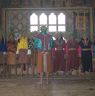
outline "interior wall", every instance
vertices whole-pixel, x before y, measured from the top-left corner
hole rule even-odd
[[[32,13],[33,9],[6,9],[4,10],[6,15],[5,17],[6,23],[5,24],[6,34],[7,36],[12,33],[14,34],[19,32],[21,35],[23,33],[27,35],[30,31],[29,28],[30,30],[30,16]],[[66,33],[69,34],[69,32],[74,32],[74,22],[73,18],[74,18],[72,9],[71,11],[64,10],[66,11],[64,11],[60,10],[62,11],[60,12],[64,12],[64,13],[66,16]],[[54,11],[47,10],[50,12],[55,12],[55,13],[58,11],[52,10]],[[40,11],[43,12],[45,11]]]
[[[36,8],[34,9],[39,8],[39,9],[42,8],[54,8],[52,9],[61,8],[61,9],[72,7],[77,7],[75,8],[80,7],[80,8],[83,7],[91,7],[95,8],[94,0],[23,0],[25,1],[21,0],[0,0],[0,5],[1,10],[10,8],[12,8],[14,9],[12,10],[7,10],[5,13],[0,11],[0,15],[1,17],[0,19],[1,29],[3,29],[2,32],[6,32],[6,34],[9,34],[11,32],[22,32],[20,33],[27,32],[25,33],[29,32],[29,17],[31,13],[30,10],[26,10],[29,8],[31,9],[32,8]],[[67,12],[69,11],[66,12],[67,16],[66,15],[67,21],[66,20],[67,29],[66,27],[67,31],[67,32],[78,32],[75,27],[74,17],[74,13],[73,15],[71,11]],[[77,33],[77,37],[81,36],[80,32],[79,34]],[[15,9],[19,9],[20,8],[25,10],[14,10]],[[95,31],[91,30],[89,31],[93,31],[93,32]],[[94,14],[93,17],[95,16]],[[94,25],[94,22],[93,23]]]
[[[22,8],[10,8],[8,9],[4,9],[6,15],[2,18],[5,18],[5,28],[6,36],[7,36],[12,33],[14,34],[19,32],[21,34],[23,33],[27,35],[28,34],[30,33],[30,15],[34,12],[38,11],[40,15],[40,11],[43,12],[47,11],[47,13],[52,12],[57,13],[57,10],[53,9],[49,10],[51,9],[47,10],[49,9],[35,9],[37,10],[30,8],[25,9],[27,8],[20,9]],[[74,33],[75,34],[77,38],[81,38],[82,34],[85,32],[86,32],[88,36],[90,33],[90,27],[89,23],[90,21],[90,17],[82,15],[80,15],[81,13],[77,13],[79,14],[78,16],[73,13],[77,12],[76,13],[79,11],[80,12],[80,10],[77,11],[73,8],[74,9],[70,8],[69,9],[67,8],[65,9],[61,9],[60,12],[63,12],[66,16],[66,32],[64,33],[64,37],[68,38],[70,34],[70,33]],[[78,18],[80,18],[75,20],[76,16]],[[79,27],[77,30],[77,25],[79,25]],[[83,27],[84,29],[84,27],[87,29],[84,31]],[[79,9],[83,10],[84,9],[79,8]],[[83,12],[84,15],[85,10]],[[84,20],[85,19],[85,22]],[[84,25],[85,23],[85,26]]]

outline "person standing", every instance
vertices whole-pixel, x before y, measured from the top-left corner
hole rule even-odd
[[[7,49],[6,44],[6,40],[2,34],[0,34],[0,65],[2,65],[3,69],[2,67],[3,70],[1,72],[1,76],[3,71],[4,74],[2,75],[5,75],[5,70],[6,72],[5,68],[6,60],[6,55]]]
[[[60,34],[57,34],[57,38],[54,42],[54,47],[53,45],[54,49],[53,54],[54,52],[53,56],[54,54],[54,63],[53,66],[54,64],[53,69],[54,72],[61,71],[65,71],[65,58],[64,57],[66,53],[65,50],[66,52],[66,43],[64,39],[63,38],[62,34],[58,33]]]
[[[28,41],[27,37],[23,34],[20,38],[17,45],[17,50],[19,54],[18,55],[18,63],[21,64],[21,75],[23,75],[23,71],[25,71],[26,69],[28,75],[28,58],[27,54],[28,48]]]
[[[32,73],[32,75],[35,75],[36,63],[36,54],[37,56],[36,52],[37,54],[35,47],[34,48],[34,43],[35,39],[34,38],[36,37],[32,36],[29,38],[28,45],[29,50],[31,50],[31,53],[29,57],[30,61],[29,59],[32,69],[31,67]]]
[[[82,68],[83,73],[87,73],[88,75],[88,72],[93,72],[92,60],[93,50],[93,46],[92,42],[88,39],[86,35],[84,36],[83,37],[80,42],[79,45],[80,43],[80,54],[81,58]]]
[[[75,37],[71,35],[68,41],[67,42],[67,60],[66,67],[67,71],[66,69],[67,73],[68,74],[72,74],[73,71],[76,71],[75,74],[78,73],[79,68],[80,64],[79,60],[79,56],[78,52],[79,44]]]
[[[8,40],[7,43],[7,60],[8,70],[10,74],[11,72],[11,68],[14,67],[15,67],[15,72],[16,70],[16,46],[17,44],[15,40],[13,35],[11,35]]]
[[[41,31],[37,36],[35,39],[35,47],[37,50],[37,71],[40,76],[40,84],[44,83],[43,82],[43,73],[47,74],[46,75],[46,79],[48,84],[48,76],[51,71],[52,73],[52,69],[51,54],[52,42],[52,38],[50,34],[47,33],[48,30],[46,26],[41,26]]]

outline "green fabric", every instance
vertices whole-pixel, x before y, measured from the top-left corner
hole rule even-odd
[[[34,44],[35,44],[35,48],[40,49],[42,48],[42,43],[40,39],[38,38],[36,38]]]

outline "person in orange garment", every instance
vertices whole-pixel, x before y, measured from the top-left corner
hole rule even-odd
[[[15,69],[16,69],[16,48],[17,48],[17,44],[14,37],[14,35],[10,35],[7,42],[7,65],[8,65],[9,72],[11,74],[11,69],[12,67],[15,67]],[[14,65],[15,65],[15,66]],[[15,71],[16,71],[16,70]]]
[[[39,73],[40,77],[40,84],[44,83],[43,82],[43,73],[45,73],[47,82],[48,85],[48,77],[50,72],[52,72],[52,67],[51,56],[52,42],[53,41],[51,35],[47,33],[48,30],[46,26],[41,26],[41,32],[39,33],[35,39],[35,47],[37,50],[37,72]]]

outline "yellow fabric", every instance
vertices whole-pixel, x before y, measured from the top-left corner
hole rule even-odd
[[[18,52],[20,49],[28,49],[28,41],[26,37],[21,37],[20,40],[20,42],[18,42],[17,49]]]

